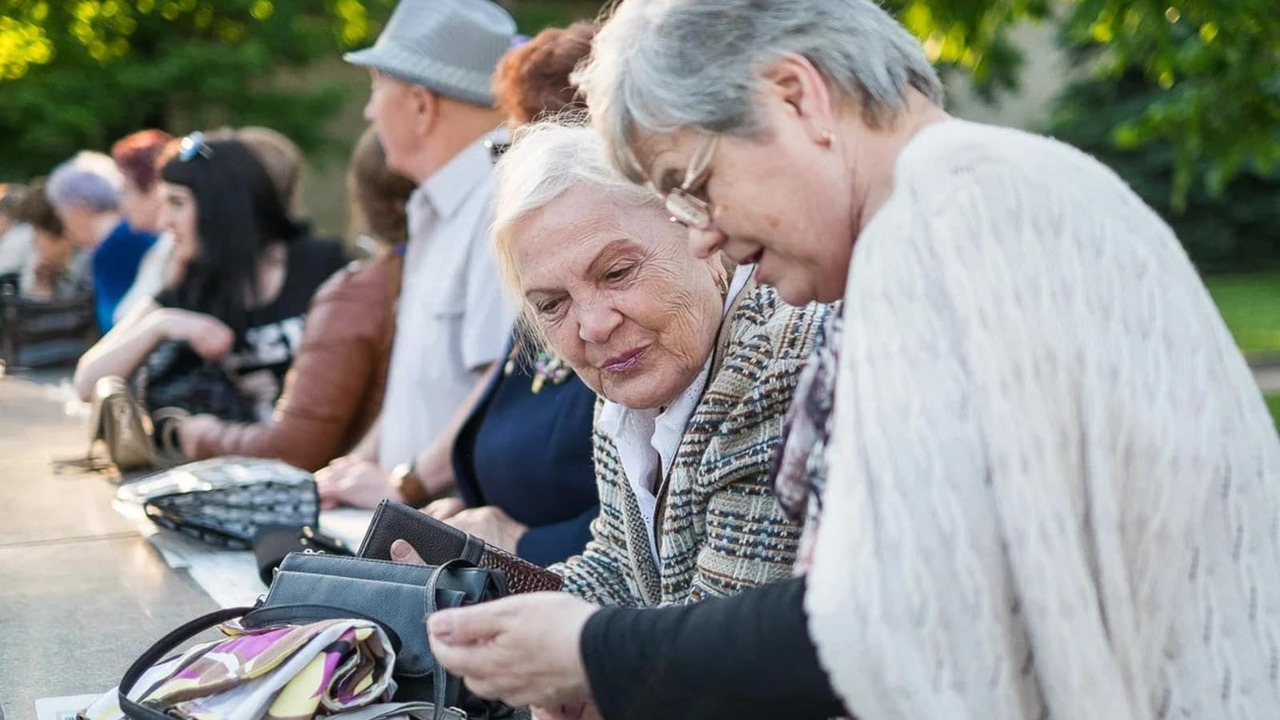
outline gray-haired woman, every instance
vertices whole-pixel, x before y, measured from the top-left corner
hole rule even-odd
[[[593,693],[605,717],[825,717],[833,689],[845,710],[861,718],[1245,718],[1280,714],[1280,443],[1247,367],[1175,236],[1111,171],[1070,147],[1037,136],[950,119],[940,108],[938,80],[909,34],[869,0],[671,0],[624,3],[599,36],[581,84],[614,163],[631,179],[652,184],[690,232],[698,254],[719,250],[757,270],[789,302],[846,298],[843,324],[802,389],[777,492],[808,516],[807,578],[693,608],[644,612],[583,607],[550,596],[521,598],[431,619],[438,657],[479,691],[548,704]]]
[[[522,309],[525,324],[601,398],[593,422],[593,447],[600,508],[585,550],[550,568],[564,577],[564,591],[599,605],[634,607],[683,604],[729,595],[790,576],[801,529],[784,514],[772,489],[772,462],[798,376],[830,311],[823,304],[792,307],[778,301],[774,290],[755,284],[749,267],[732,272],[715,252],[694,258],[682,227],[671,223],[659,197],[620,178],[608,165],[596,136],[587,128],[546,123],[523,127],[499,163],[493,232],[500,269]],[[412,558],[406,542],[392,547],[393,557]]]

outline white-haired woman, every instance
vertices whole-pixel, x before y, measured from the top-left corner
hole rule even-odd
[[[772,460],[798,376],[829,311],[825,306],[790,307],[752,280],[750,267],[733,274],[716,252],[693,256],[683,228],[671,222],[660,199],[614,174],[590,128],[545,123],[524,128],[499,163],[494,228],[497,255],[507,286],[522,306],[526,324],[602,399],[595,416],[593,445],[600,510],[585,551],[550,567],[564,578],[564,590],[598,605],[634,607],[689,603],[732,594],[789,576],[795,558],[800,526],[785,515],[772,490]],[[393,557],[413,558],[406,542],[392,546]]]
[[[431,618],[437,656],[478,691],[543,704],[594,694],[605,717],[825,717],[830,691],[858,718],[1245,718],[1280,714],[1280,444],[1253,379],[1191,264],[1169,228],[1105,167],[1068,146],[1034,135],[951,119],[940,107],[941,86],[913,38],[870,0],[672,0],[624,3],[599,36],[581,84],[614,163],[631,179],[652,184],[686,226],[698,255],[719,251],[748,263],[789,302],[845,298],[843,330],[814,365],[779,477],[779,493],[794,510],[809,505],[807,578],[693,608],[645,612],[593,609],[552,596],[527,597]]]

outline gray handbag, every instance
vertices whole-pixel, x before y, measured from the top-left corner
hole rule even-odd
[[[499,571],[477,568],[459,559],[437,567],[414,565],[316,553],[291,553],[280,566],[266,595],[253,607],[220,610],[187,623],[156,643],[132,665],[119,686],[120,707],[128,717],[138,720],[162,720],[157,712],[129,700],[128,693],[150,667],[199,632],[236,618],[245,629],[307,623],[334,618],[358,618],[376,622],[388,635],[397,654],[392,674],[398,686],[392,701],[404,703],[430,703],[434,720],[460,716],[472,720],[512,720],[518,713],[502,703],[483,700],[467,691],[460,678],[448,674],[432,656],[426,630],[426,618],[437,610],[473,604],[508,594],[504,575]]]

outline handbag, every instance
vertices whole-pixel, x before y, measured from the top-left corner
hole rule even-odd
[[[505,720],[517,714],[515,710],[499,702],[486,701],[467,691],[460,678],[451,675],[432,657],[424,620],[437,610],[483,602],[507,594],[504,576],[499,572],[475,567],[458,559],[437,567],[403,564],[315,553],[293,553],[284,559],[267,593],[255,607],[225,609],[200,617],[171,632],[139,657],[126,673],[118,689],[119,706],[126,716],[135,720],[160,720],[166,716],[136,701],[140,696],[134,689],[144,675],[182,643],[206,629],[234,620],[249,634],[269,632],[327,622],[351,622],[363,627],[371,623],[389,640],[394,691],[380,699],[411,703],[430,703],[433,719]]]
[[[318,527],[320,505],[315,481],[310,473],[274,459],[228,456],[185,464],[149,476],[118,488],[117,500],[141,505],[146,516],[159,526],[222,548],[237,550],[251,549],[259,528],[265,526]]]
[[[360,548],[356,553],[358,557],[391,561],[390,547],[398,538],[407,541],[428,565],[437,565],[459,558],[479,567],[503,571],[510,591],[515,594],[543,591],[560,591],[563,585],[563,578],[557,574],[466,533],[402,503],[383,499],[376,510]]]
[[[194,414],[211,414],[225,421],[250,423],[257,420],[254,404],[241,391],[235,378],[225,366],[201,358],[186,341],[173,340],[160,343],[148,356],[136,375],[134,383],[141,402],[149,413],[175,408]]]

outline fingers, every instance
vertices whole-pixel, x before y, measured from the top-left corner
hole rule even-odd
[[[507,614],[506,608],[520,598],[507,598],[465,608],[445,610],[433,614],[428,621],[428,627],[433,645],[438,642],[451,648],[465,648],[491,639],[502,631]]]
[[[426,565],[425,561],[415,549],[406,541],[402,539],[397,539],[393,543],[390,549],[391,556],[394,561],[409,564]]]

